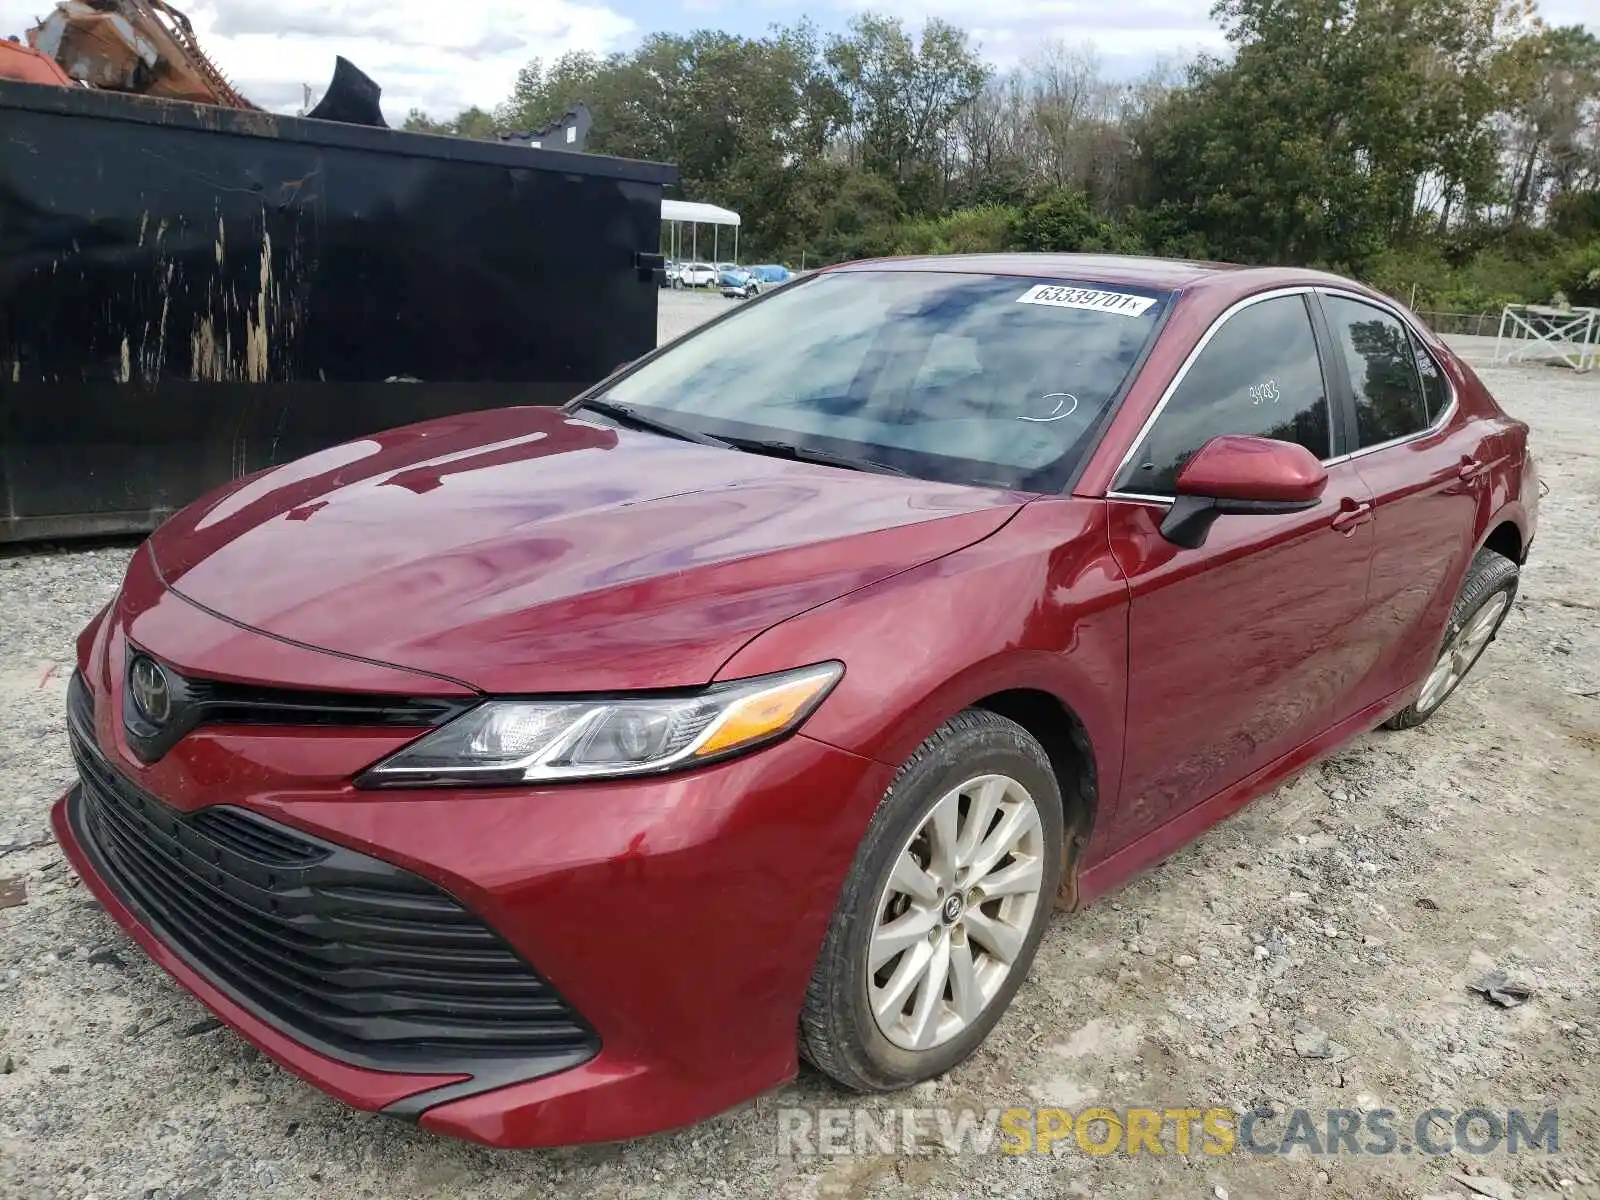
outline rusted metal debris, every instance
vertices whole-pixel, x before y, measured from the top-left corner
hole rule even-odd
[[[188,18],[165,0],[59,0],[53,12],[27,33],[28,46],[0,41],[0,78],[149,96],[259,113],[264,111],[240,94],[203,50]],[[337,56],[334,76],[320,102],[307,115],[315,119],[387,128],[380,106],[381,88],[346,59]],[[567,149],[582,149],[582,136],[566,131]],[[582,133],[587,131],[587,110],[582,110]]]
[[[29,44],[57,63],[71,79],[92,87],[247,110],[256,110],[231,84],[200,47],[189,18],[163,0],[60,0],[52,14],[26,33]]]
[[[16,37],[0,40],[0,79],[53,86],[74,86],[74,82],[53,59],[29,46],[22,45]]]

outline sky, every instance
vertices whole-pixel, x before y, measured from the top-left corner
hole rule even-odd
[[[194,24],[202,46],[245,96],[263,108],[293,113],[302,103],[305,85],[319,95],[333,73],[335,54],[345,56],[380,84],[386,117],[397,126],[413,106],[442,119],[472,104],[491,109],[508,95],[518,69],[536,56],[548,62],[569,49],[604,53],[632,48],[648,32],[715,28],[754,37],[807,15],[824,32],[843,31],[852,16],[865,8],[898,16],[915,29],[927,16],[938,16],[968,31],[984,57],[1001,68],[1017,64],[1042,43],[1056,38],[1074,46],[1093,45],[1108,76],[1133,78],[1161,59],[1186,59],[1198,51],[1222,47],[1222,35],[1209,19],[1210,0],[1005,0],[821,0],[811,4],[790,0],[457,0],[174,0]],[[0,35],[21,34],[53,7],[53,0],[0,0]],[[1600,33],[1590,0],[1543,0],[1540,11],[1551,24],[1585,23]]]

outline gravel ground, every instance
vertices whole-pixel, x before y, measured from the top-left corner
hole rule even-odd
[[[723,297],[717,292],[667,290],[661,292],[658,316],[658,341],[664,343],[682,335],[699,324],[728,310],[742,302]]]
[[[20,880],[27,902],[0,913],[0,1195],[23,1197],[583,1197],[587,1200],[657,1197],[1241,1197],[1600,1196],[1600,994],[1596,968],[1600,838],[1593,824],[1600,772],[1600,379],[1534,368],[1482,371],[1510,411],[1532,422],[1550,492],[1517,609],[1477,672],[1434,721],[1411,734],[1374,733],[1253,806],[1119,893],[1050,928],[1030,980],[986,1048],[947,1078],[900,1099],[846,1097],[809,1071],[787,1089],[695,1128],[629,1145],[554,1152],[490,1152],[346,1109],[280,1070],[216,1023],[129,943],[75,881],[48,837],[47,807],[72,778],[60,717],[76,630],[114,590],[128,547],[0,557],[0,894]],[[1395,1108],[1403,1126],[1428,1107],[1560,1108],[1558,1154],[1290,1158],[1164,1154],[1127,1157],[885,1154],[808,1160],[775,1154],[778,1106],[806,1105],[886,1112],[892,1103],[981,1109],[1021,1104]],[[1534,987],[1529,1003],[1502,1009],[1467,990],[1490,967],[1505,968]],[[729,304],[718,297],[663,296],[664,334]]]

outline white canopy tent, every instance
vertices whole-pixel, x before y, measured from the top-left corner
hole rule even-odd
[[[669,256],[680,261],[683,257],[681,233],[683,224],[689,224],[691,233],[690,259],[698,258],[697,233],[699,223],[713,226],[713,263],[717,258],[718,240],[721,227],[732,227],[734,262],[738,257],[738,235],[741,219],[738,213],[710,204],[667,199],[661,201],[661,221],[672,226],[669,233]]]

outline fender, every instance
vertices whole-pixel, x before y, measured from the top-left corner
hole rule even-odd
[[[1523,502],[1519,500],[1505,503],[1480,522],[1473,549],[1475,554],[1489,544],[1498,529],[1508,523],[1516,528],[1521,549],[1520,555],[1514,556],[1521,567],[1527,561],[1532,540],[1531,530],[1533,523]]]
[[[788,619],[752,639],[723,665],[717,678],[734,678],[831,658],[846,663],[845,677],[805,726],[805,735],[896,767],[933,731],[958,711],[997,693],[1026,688],[1055,697],[1083,728],[1095,773],[1094,824],[1103,829],[1114,807],[1121,772],[1126,696],[1128,590],[1120,569],[1109,551],[1104,501],[1062,496],[1030,502],[1009,524],[987,539]],[[919,613],[918,642],[904,640],[908,611]]]
[[[1517,529],[1519,553],[1515,557],[1519,566],[1525,564],[1536,532],[1541,483],[1537,462],[1527,444],[1528,427],[1523,422],[1511,422],[1510,430],[1499,439],[1506,443],[1503,466],[1489,473],[1488,484],[1481,493],[1479,526],[1476,532],[1474,553],[1483,548],[1501,525],[1509,522]]]

